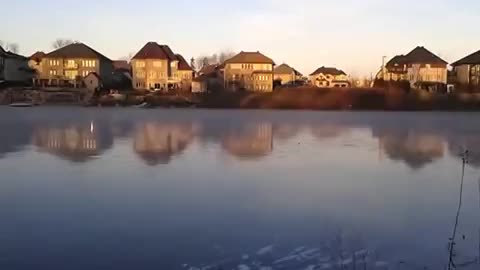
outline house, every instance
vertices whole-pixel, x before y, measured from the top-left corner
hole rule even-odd
[[[345,72],[336,68],[330,67],[326,67],[322,66],[313,72],[309,77],[310,82],[315,86],[320,87],[327,87],[344,88],[349,86],[348,78]]]
[[[193,70],[182,55],[178,54],[176,54],[177,59],[179,60],[178,65],[178,69],[179,87],[180,89],[185,91],[189,91],[191,90],[193,75]]]
[[[233,91],[243,90],[261,92],[273,92],[273,68],[275,64],[273,60],[259,52],[246,52],[242,51],[242,52],[225,61],[224,80],[224,85],[226,90]]]
[[[287,84],[291,84],[301,80],[303,75],[295,69],[284,63],[274,68],[274,81],[279,82],[279,84],[283,85]]]
[[[460,86],[465,86],[469,88],[480,89],[480,51],[471,54],[459,60],[452,64],[453,68],[454,68],[455,80]]]
[[[171,89],[180,89],[190,78],[187,73],[191,71],[188,70],[188,65],[183,57],[179,58],[167,45],[160,45],[155,42],[148,42],[132,59],[131,63],[132,67],[132,80],[134,89],[139,89],[162,90],[167,91]],[[181,69],[179,71],[179,65]]]
[[[42,62],[42,69],[38,81],[38,85],[46,87],[67,87],[80,88],[84,86],[83,81],[84,77],[88,76],[91,72],[98,74],[103,81],[108,81],[113,71],[113,65],[112,60],[88,46],[82,43],[74,43],[46,54]]]
[[[405,80],[410,82],[411,87],[419,88],[436,89],[447,83],[447,67],[448,63],[422,46],[418,46],[406,55],[398,55],[392,58],[380,71],[377,75],[377,79],[383,79],[386,81],[398,81]]]
[[[224,64],[213,64],[205,66],[199,71],[197,76],[192,80],[192,92],[196,93],[213,92],[217,92],[223,90],[224,84]]]
[[[83,79],[85,87],[89,90],[92,91],[97,91],[101,89],[102,85],[102,80],[100,76],[95,72],[92,72],[89,74]]]
[[[29,68],[28,63],[28,58],[18,54],[9,51],[5,51],[1,46],[0,49],[0,82],[3,81],[11,83],[27,83],[31,81],[34,73],[32,69]]]

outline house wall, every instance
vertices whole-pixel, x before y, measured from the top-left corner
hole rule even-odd
[[[183,90],[190,90],[191,88],[193,76],[193,71],[187,70],[178,70],[178,76],[179,82],[180,80],[179,87]]]
[[[348,86],[347,77],[346,75],[337,75],[318,73],[320,74],[312,75],[309,78],[313,85],[317,86],[318,87],[332,87],[336,84],[340,87],[344,87]],[[334,83],[334,81],[342,81],[345,83]]]
[[[0,55],[0,80],[4,80],[4,73],[5,59],[4,57]]]
[[[19,82],[24,82],[32,80],[33,76],[33,73],[26,71],[29,69],[28,64],[28,60],[14,57],[8,57],[4,58],[4,80],[8,81]]]
[[[293,72],[290,74],[274,74],[274,80],[280,80],[282,85],[285,84],[289,84],[287,83],[294,82],[296,80],[295,73]]]
[[[470,65],[463,65],[455,67],[456,79],[458,83],[467,85],[468,84],[470,83]]]
[[[431,67],[428,65],[413,64],[408,68],[407,77],[413,87],[416,82],[435,82],[447,84],[447,70],[446,65],[443,67]]]
[[[255,64],[243,63],[238,64],[236,63],[234,64],[227,64],[225,67],[224,76],[225,88],[231,91],[235,91],[243,88],[248,91],[273,92],[273,73],[267,73],[273,70],[273,64]],[[264,72],[266,73],[255,73],[260,71]]]
[[[154,89],[156,85],[161,89],[166,89],[168,85],[168,75],[170,67],[169,66],[168,60],[152,59],[139,60],[134,59],[132,62],[132,83],[134,89]]]
[[[75,77],[82,78],[93,72],[101,75],[99,76],[105,76],[105,74],[108,74],[109,67],[101,68],[105,63],[104,61],[100,62],[98,59],[88,58],[47,58],[43,58],[41,70],[40,79],[47,79],[49,80],[56,79],[72,81],[76,79]],[[113,70],[113,65],[110,69]]]

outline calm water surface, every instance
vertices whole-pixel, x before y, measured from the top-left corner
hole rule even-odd
[[[479,197],[480,155],[480,113],[405,113],[363,112],[330,113],[324,112],[171,110],[52,108],[19,109],[0,107],[0,269],[190,269],[260,269],[260,265],[273,267],[264,269],[430,269],[443,269],[448,259],[447,245],[451,236],[458,202],[462,164],[459,154],[467,148],[471,153],[465,172],[463,200],[458,231],[455,261],[469,269],[480,269],[480,264],[468,264],[479,257],[480,202]]]

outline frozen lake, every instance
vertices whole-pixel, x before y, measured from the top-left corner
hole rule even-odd
[[[462,163],[460,155],[466,148],[470,151],[469,162],[465,169],[463,200],[458,227],[455,262],[467,269],[480,269],[479,264],[468,264],[479,257],[480,204],[479,193],[480,161],[480,113],[304,112],[282,111],[253,111],[67,108],[63,107],[21,108],[0,107],[0,269],[100,269],[185,269],[206,266],[211,270],[260,269],[260,264],[275,269],[320,269],[364,269],[347,260],[366,249],[369,255],[368,269],[443,269],[449,259],[448,248],[458,206]],[[302,256],[313,257],[303,264]],[[338,261],[345,261],[345,266],[339,266]]]

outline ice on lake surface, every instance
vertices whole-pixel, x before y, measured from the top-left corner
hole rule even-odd
[[[171,110],[70,108],[63,107],[19,108],[0,107],[0,269],[198,269],[207,270],[286,269],[444,269],[448,261],[448,245],[452,232],[458,205],[463,151],[469,150],[468,164],[465,170],[463,200],[455,248],[455,262],[464,269],[478,269],[480,217],[479,181],[480,173],[480,113],[305,112],[277,111]]]

